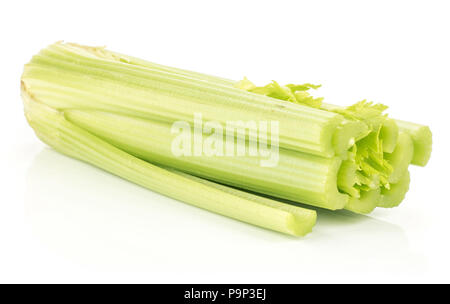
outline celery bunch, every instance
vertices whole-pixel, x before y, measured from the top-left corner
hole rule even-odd
[[[87,47],[74,44],[56,43],[42,50],[26,65],[22,77],[22,92],[27,120],[40,139],[61,152],[92,164],[145,187],[205,209],[266,228],[293,235],[304,235],[312,230],[317,214],[294,203],[302,203],[333,210],[346,209],[359,213],[369,213],[376,207],[395,207],[402,201],[409,187],[409,163],[425,166],[431,154],[431,133],[428,127],[389,118],[384,113],[386,106],[363,101],[349,107],[340,107],[324,103],[322,98],[314,98],[308,91],[320,87],[310,84],[282,86],[275,82],[263,87],[257,87],[247,79],[238,82],[194,72],[163,66],[96,47]],[[214,155],[179,156],[173,153],[173,125],[178,122],[196,125],[199,112],[204,121],[222,124],[231,121],[278,121],[277,128],[267,128],[266,138],[262,138],[255,125],[246,125],[243,133],[214,133],[216,140],[232,139],[232,151],[244,151],[252,146],[261,148],[261,138],[267,148],[277,152],[276,165],[262,167],[259,159],[251,154],[238,156],[217,151]],[[186,144],[194,147],[196,138],[204,137],[210,140],[213,127],[194,131]],[[291,200],[292,204],[277,201],[276,198]]]

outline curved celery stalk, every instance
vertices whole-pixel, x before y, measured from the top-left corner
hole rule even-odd
[[[387,119],[383,121],[380,133],[380,138],[382,138],[383,151],[387,153],[392,153],[394,150],[396,146],[398,138],[399,130],[398,126],[395,121],[395,120],[388,118]]]
[[[414,149],[413,142],[411,138],[407,133],[401,132],[398,137],[398,141],[395,150],[391,153],[385,153],[384,156],[392,167],[394,169],[388,178],[389,183],[397,183],[404,176],[407,171],[413,157]]]
[[[378,206],[385,208],[390,208],[398,206],[403,200],[405,196],[409,189],[410,181],[410,175],[408,170],[401,179],[395,184],[391,184],[390,189],[382,189],[381,194],[382,194],[382,198]]]
[[[371,212],[379,205],[382,198],[380,192],[380,188],[375,189],[367,191],[361,191],[361,195],[360,198],[350,198],[348,203],[345,208],[346,209],[353,212],[363,214],[367,214]]]
[[[356,121],[344,120],[338,127],[333,139],[333,144],[334,144],[337,155],[346,160],[348,156],[348,149],[352,147],[358,139],[362,138],[368,134],[369,130],[366,124],[360,121]]]
[[[351,197],[358,198],[360,197],[360,192],[357,188],[353,187],[358,183],[357,166],[355,162],[350,160],[343,161],[340,169],[338,173],[338,178],[337,182],[339,190],[340,190],[350,195]]]
[[[432,134],[428,126],[413,123],[400,120],[396,120],[396,122],[399,127],[400,131],[407,133],[411,136],[414,144],[414,152],[412,162],[412,164],[420,166],[425,166],[430,158],[432,149]]]
[[[302,225],[296,225],[293,231],[295,231],[294,235],[305,235],[310,232],[316,221],[317,215],[315,211],[303,208],[286,203],[282,203],[278,201],[257,195],[220,184],[201,178],[175,170],[171,168],[164,168],[170,171],[192,180],[206,185],[236,196],[243,198],[243,199],[253,201],[257,203],[288,212],[294,215],[298,223],[302,223]]]
[[[337,175],[341,162],[340,158],[324,158],[280,148],[278,164],[274,167],[260,167],[260,158],[251,156],[204,156],[200,157],[190,156],[175,156],[172,152],[171,148],[175,135],[171,135],[171,125],[167,123],[142,119],[134,117],[96,111],[76,110],[67,110],[63,113],[69,121],[135,156],[153,163],[179,169],[185,172],[222,183],[253,191],[329,209],[342,209],[348,201],[348,196],[338,192],[337,183]]]
[[[27,92],[22,92],[28,122],[32,126],[39,138],[57,150],[70,156],[87,162],[144,187],[204,209],[214,212],[265,228],[296,236],[303,235],[311,231],[316,219],[316,212],[293,206],[287,207],[282,203],[267,199],[257,199],[239,194],[234,190],[227,190],[227,188],[211,186],[211,184],[168,171],[137,158],[115,147],[66,120],[61,113],[32,99]]]
[[[194,112],[201,112],[205,120],[222,122],[238,119],[244,121],[280,121],[279,145],[283,147],[322,156],[331,157],[336,154],[333,139],[338,125],[344,120],[341,115],[304,106],[286,103],[282,101],[221,84],[163,70],[129,64],[113,56],[97,56],[100,52],[108,52],[97,48],[80,47],[57,43],[40,52],[26,66],[21,80],[38,100],[56,109],[77,108],[95,109],[154,119],[164,119],[170,121],[184,120],[193,123]]]

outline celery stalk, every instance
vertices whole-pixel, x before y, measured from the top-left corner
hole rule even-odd
[[[28,92],[22,89],[26,118],[35,131],[39,138],[57,150],[72,157],[82,160],[144,187],[204,209],[245,222],[258,226],[296,236],[304,235],[311,231],[316,219],[316,212],[294,206],[287,207],[282,203],[267,199],[257,199],[243,195],[232,189],[222,186],[211,186],[210,182],[204,182],[169,171],[139,159],[117,148],[66,120],[61,113],[33,99]]]
[[[193,71],[171,67],[155,63],[145,60],[127,55],[103,49],[96,48],[97,56],[102,57],[113,57],[115,61],[119,61],[124,62],[131,65],[144,67],[146,68],[155,69],[178,75],[201,80],[215,83],[227,86],[232,86],[237,82],[234,80],[226,79],[221,77],[213,76]],[[71,44],[83,48],[87,48],[84,46],[77,45],[75,44]]]
[[[407,171],[413,157],[414,149],[413,142],[408,133],[400,132],[395,150],[391,153],[385,153],[385,157],[393,169],[392,173],[388,178],[389,183],[397,183],[404,176]]]
[[[412,160],[412,164],[420,166],[425,166],[428,162],[430,158],[432,149],[432,134],[428,126],[418,124],[404,121],[400,120],[396,120],[396,122],[399,127],[400,131],[408,133],[411,137],[413,141],[414,145],[414,152]]]
[[[119,148],[135,156],[153,163],[179,169],[181,171],[237,187],[281,198],[334,210],[343,208],[348,200],[348,196],[338,192],[337,183],[337,175],[341,162],[339,158],[324,158],[298,152],[283,149],[279,149],[279,159],[276,167],[261,167],[259,158],[248,156],[209,156],[205,157],[185,156],[175,156],[170,149],[175,135],[171,135],[171,124],[111,113],[83,110],[65,110],[64,114],[67,120],[114,145]]]
[[[368,134],[369,130],[366,124],[360,121],[354,121],[344,120],[337,128],[337,130],[333,139],[333,142],[336,149],[336,153],[345,160],[348,156],[348,149],[352,147],[356,142],[356,141],[362,137],[364,137]]]
[[[108,51],[100,48],[90,48],[91,52],[95,52],[97,57],[114,58],[110,60],[125,62],[131,65],[139,66],[147,68],[156,69],[183,76],[197,79],[226,86],[234,87],[238,83],[234,80],[226,79],[201,73],[175,68],[154,63],[144,60],[115,52]],[[425,166],[430,158],[432,146],[432,136],[429,127],[409,122],[398,120],[394,120],[397,126],[404,132],[410,134],[414,142],[415,151],[412,164],[421,166]],[[384,152],[392,153],[395,147],[397,134],[396,127],[391,119],[387,119],[382,129],[383,145]],[[333,111],[344,107],[323,103],[320,108],[327,111]],[[87,47],[79,46],[82,49]]]
[[[96,57],[113,59],[115,61],[125,62],[128,64],[148,68],[152,70],[165,72],[189,78],[190,79],[196,79],[205,82],[217,84],[221,86],[235,87],[235,81],[186,70],[166,66],[150,62],[137,58],[109,51],[99,48],[88,48],[90,52],[94,52]],[[345,157],[347,149],[354,144],[355,139],[367,133],[367,127],[359,122],[346,121],[341,125],[339,125],[332,139],[333,147],[334,145],[335,154]],[[46,50],[41,52],[50,54],[54,50]],[[296,106],[288,108],[292,111],[296,111]],[[316,155],[316,153],[302,149],[300,151],[308,152]],[[61,48],[67,48],[67,45],[56,45]],[[77,46],[84,50],[87,48],[83,46]],[[67,55],[75,55],[69,52]],[[92,63],[97,65],[99,63]],[[318,154],[323,156],[323,154]]]
[[[338,182],[337,180],[339,190],[340,190],[355,198],[360,198],[360,191],[354,186],[358,183],[357,166],[355,162],[350,160],[345,160],[342,164],[340,169],[338,173]]]
[[[399,130],[398,126],[395,121],[395,120],[387,118],[387,119],[383,121],[380,133],[380,137],[382,138],[383,151],[387,153],[392,153],[394,150],[396,146],[398,138]]]
[[[310,232],[316,221],[317,216],[315,211],[308,209],[303,208],[286,203],[281,203],[278,201],[261,196],[257,195],[220,184],[201,178],[175,170],[171,168],[165,168],[168,170],[175,173],[187,178],[206,185],[217,189],[230,194],[243,198],[243,199],[253,201],[259,204],[264,205],[291,213],[295,216],[299,223],[302,223],[302,225],[297,225],[295,228],[296,233],[293,235],[298,235],[303,236]]]
[[[410,174],[408,170],[401,179],[395,184],[391,184],[390,189],[381,189],[382,198],[379,203],[378,207],[389,208],[395,207],[399,205],[403,200],[405,196],[409,189],[410,181]]]
[[[361,214],[367,214],[373,211],[379,205],[382,198],[380,192],[380,188],[375,189],[367,191],[361,191],[361,196],[358,198],[353,198],[355,197],[350,198],[348,203],[345,208],[350,211]]]
[[[183,120],[192,123],[194,112],[201,112],[206,120],[223,122],[238,119],[245,121],[263,120],[280,122],[279,142],[282,147],[322,156],[330,157],[342,151],[336,151],[333,141],[338,126],[343,119],[341,115],[304,106],[285,103],[279,100],[251,93],[215,82],[210,82],[200,79],[159,69],[129,64],[121,58],[116,58],[105,50],[58,43],[48,47],[37,55],[26,65],[22,78],[25,84],[38,100],[58,110],[81,107],[102,110],[115,112],[152,119],[156,118],[172,121]],[[105,52],[105,56],[98,55]]]

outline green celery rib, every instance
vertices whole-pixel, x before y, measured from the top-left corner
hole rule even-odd
[[[382,139],[383,151],[387,153],[392,153],[394,150],[396,146],[398,138],[399,130],[398,126],[395,121],[395,120],[388,118],[383,122],[380,134],[380,136]]]
[[[77,110],[67,110],[63,113],[68,120],[119,148],[135,156],[153,163],[174,168],[195,175],[233,186],[281,198],[334,210],[343,208],[348,200],[348,196],[339,192],[337,186],[337,175],[341,162],[340,158],[325,158],[280,148],[278,165],[274,167],[261,167],[260,162],[261,158],[252,156],[182,156],[176,157],[171,150],[171,146],[173,139],[176,135],[171,134],[171,125],[165,122],[147,120],[135,117],[97,111]]]
[[[414,144],[414,152],[412,162],[412,164],[420,166],[425,166],[428,162],[430,158],[432,149],[432,134],[429,127],[427,126],[400,120],[396,120],[396,122],[399,127],[400,131],[407,133],[411,136]]]
[[[383,151],[388,153],[392,153],[395,148],[397,141],[399,131],[399,127],[397,125],[396,120],[391,119],[387,117],[382,123],[381,131],[380,132],[380,136],[383,141]],[[322,103],[321,109],[328,111],[337,111],[345,109],[345,107],[340,106],[326,103]],[[362,138],[361,137],[356,139],[358,140]],[[364,136],[368,134],[362,134]]]
[[[432,147],[432,137],[430,129],[426,126],[398,120],[387,119],[382,129],[383,147],[384,152],[391,153],[395,148],[397,133],[394,121],[402,131],[410,134],[414,142],[415,151],[412,164],[421,166],[425,166],[430,158]],[[144,60],[126,55],[97,48],[91,48],[91,52],[86,52],[95,58],[100,57],[115,61],[125,62],[131,65],[160,70],[170,73],[218,84],[225,86],[233,87],[236,83],[236,81],[213,76],[201,73],[175,68],[154,63]],[[322,110],[338,109],[343,107],[323,103]],[[66,48],[70,47],[60,43],[57,47]],[[80,50],[86,47],[79,46]],[[95,51],[95,55],[91,54]]]
[[[411,163],[420,166],[425,166],[428,162],[430,158],[432,149],[432,134],[430,128],[427,126],[396,119],[386,119],[383,124],[381,131],[381,136],[383,140],[383,148],[384,152],[391,153],[395,149],[397,137],[399,132],[403,132],[408,134],[411,136],[414,146],[414,151]],[[322,103],[322,109],[329,111],[343,109],[343,107],[330,104]]]
[[[108,50],[102,47],[92,47],[81,45],[74,43],[56,43],[41,52],[48,52],[62,56],[72,57],[74,59],[79,59],[80,55],[94,60],[100,58],[108,61],[117,62],[122,62],[130,65],[135,66],[159,70],[172,74],[176,74],[181,76],[203,80],[229,86],[233,85],[235,81],[219,77],[182,69],[176,68],[155,63],[131,56]],[[74,49],[76,49],[76,53],[73,53]]]
[[[406,173],[411,162],[413,157],[414,149],[413,142],[410,135],[401,131],[398,137],[398,141],[396,147],[392,153],[385,153],[384,157],[393,168],[392,172],[388,178],[389,183],[397,183]]]
[[[295,229],[297,235],[305,235],[310,232],[316,221],[317,215],[313,210],[303,208],[286,203],[281,203],[275,200],[264,197],[230,187],[188,174],[175,170],[171,168],[164,168],[170,171],[195,181],[231,194],[242,198],[246,200],[254,201],[259,204],[286,211],[293,214],[299,222],[304,223],[301,225],[297,225]]]
[[[216,82],[212,82],[181,74],[159,69],[132,65],[120,60],[114,60],[96,56],[96,49],[82,48],[60,44],[54,44],[33,57],[30,63],[26,65],[22,78],[28,90],[44,103],[59,110],[74,107],[92,108],[148,118],[166,119],[171,121],[184,120],[193,123],[193,112],[201,112],[206,120],[223,122],[237,119],[247,121],[271,120],[280,122],[280,146],[291,149],[322,156],[331,157],[336,154],[333,139],[336,132],[342,132],[336,128],[344,120],[341,115],[304,106],[286,103],[279,100],[251,93]]]
[[[382,196],[380,193],[380,188],[375,189],[367,191],[361,191],[361,195],[360,198],[350,198],[348,203],[345,208],[350,211],[361,214],[367,214],[373,211],[380,203]]]
[[[112,55],[114,61],[120,61],[132,65],[164,71],[169,73],[176,74],[187,77],[199,79],[206,81],[213,82],[224,85],[229,86],[233,86],[236,81],[220,77],[213,76],[193,71],[171,67],[155,63],[138,58],[115,52],[102,49],[104,50],[97,50],[96,56],[101,57],[111,57]],[[67,44],[70,45],[76,46],[76,44]],[[82,48],[84,46],[78,46]]]
[[[158,70],[186,77],[197,79],[211,83],[215,83],[220,85],[234,88],[236,81],[223,78],[186,70],[171,67],[158,64],[137,58],[114,52],[101,49],[95,49],[96,56],[106,58],[114,58],[111,60],[125,62],[132,65],[139,66],[155,70]],[[345,159],[347,149],[354,144],[355,140],[366,135],[367,135],[367,127],[364,123],[345,120],[338,126],[333,138],[333,143],[335,154]],[[58,47],[67,48],[67,45],[58,45]],[[289,110],[295,110],[297,106],[293,106]],[[301,150],[305,152],[310,152],[305,150]]]
[[[347,159],[348,155],[348,149],[353,146],[358,139],[367,135],[369,130],[366,124],[361,121],[354,121],[344,120],[338,127],[333,139],[333,143],[335,147],[337,153],[343,160]]]
[[[274,100],[280,102],[279,100],[271,98],[261,99],[261,95],[245,92],[253,96],[251,100],[243,96],[243,90],[234,88],[234,81],[198,73],[165,66],[149,62],[139,59],[108,51],[104,49],[80,46],[72,44],[65,44],[57,43],[41,51],[40,55],[34,57],[34,61],[43,61],[49,63],[52,59],[54,64],[61,64],[61,61],[66,62],[67,69],[67,62],[74,63],[81,63],[85,66],[110,70],[131,76],[142,75],[150,76],[156,73],[160,80],[164,77],[170,76],[180,81],[191,81],[189,85],[192,89],[192,81],[197,84],[200,80],[200,85],[199,89],[204,90],[206,86],[214,88],[221,91],[221,94],[226,94],[233,90],[235,94],[238,93],[240,98],[238,102],[239,111],[242,111],[242,103],[250,101],[251,106],[260,106],[264,104],[272,108]],[[359,136],[365,133],[366,126],[359,122],[347,122],[343,127],[339,126],[337,129],[327,128],[324,129],[321,136],[328,152],[317,152],[317,147],[306,142],[300,143],[303,147],[298,150],[305,152],[328,157],[334,154],[345,157],[348,146],[352,144],[355,140],[355,136]],[[291,114],[295,112],[299,115],[304,115],[305,107],[287,103],[281,103],[276,106],[286,108]],[[286,140],[281,140],[281,145],[296,150],[299,142],[289,142]],[[299,121],[306,122],[305,117],[303,116],[296,121],[297,126],[293,128],[295,132],[301,129],[303,133],[308,126],[304,126],[298,125]],[[117,61],[133,66],[131,67],[124,65],[117,65]],[[160,117],[168,117],[167,111],[162,113],[166,113]],[[332,138],[332,144],[330,147],[330,135]],[[230,117],[236,117],[235,114],[230,114]],[[310,112],[310,116],[317,115]],[[227,100],[227,105],[232,101]],[[136,69],[141,66],[144,69]],[[268,112],[273,110],[269,107]],[[100,58],[106,61],[99,61]],[[340,116],[339,120],[343,120]],[[286,124],[285,120],[282,124]],[[330,134],[334,132],[334,136]]]
[[[355,186],[359,180],[357,173],[357,166],[355,162],[350,160],[343,161],[340,169],[339,169],[337,182],[339,190],[340,190],[355,198],[360,198],[360,192]]]
[[[403,200],[405,196],[409,189],[410,181],[410,174],[408,170],[401,179],[396,183],[390,185],[390,189],[386,189],[384,188],[381,190],[382,198],[378,206],[384,208],[392,208],[398,206]]]
[[[204,209],[261,227],[296,236],[304,235],[311,231],[316,219],[316,211],[309,210],[294,206],[287,207],[282,203],[267,199],[248,198],[234,190],[223,186],[219,187],[179,174],[164,169],[139,159],[117,148],[66,120],[61,113],[33,99],[24,89],[22,93],[27,119],[39,138],[57,150],[72,157],[82,160],[144,187]]]

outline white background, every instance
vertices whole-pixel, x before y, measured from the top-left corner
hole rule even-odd
[[[449,138],[450,54],[450,7],[448,1],[133,1],[41,1],[3,1],[0,8],[1,53],[0,74],[1,117],[0,124],[0,282],[267,282],[449,282],[450,260]],[[321,211],[314,232],[305,238],[296,239],[261,229],[210,213],[151,192],[92,167],[59,154],[41,144],[26,123],[19,94],[19,81],[23,65],[44,46],[59,40],[95,45],[107,45],[110,49],[165,64],[235,79],[247,76],[261,85],[275,78],[280,82],[310,82],[324,84],[318,93],[330,103],[347,105],[365,98],[390,105],[390,116],[430,125],[433,131],[434,149],[431,161],[426,168],[413,167],[411,189],[402,205],[392,210],[377,210],[368,216]]]

